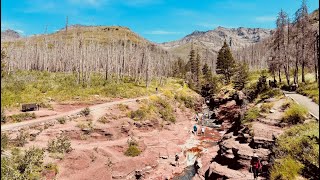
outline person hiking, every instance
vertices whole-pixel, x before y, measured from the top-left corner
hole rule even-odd
[[[259,169],[260,171],[262,167],[262,166],[258,157],[255,153],[254,153],[250,163],[250,168],[253,174],[254,178],[254,180],[257,180],[258,178]]]
[[[179,166],[179,158],[178,153],[176,153],[175,158],[176,166]]]
[[[196,123],[193,128],[193,132],[194,132],[196,136],[197,134],[197,128]]]
[[[195,174],[198,174],[198,171],[200,168],[198,161],[199,160],[195,160],[194,166],[195,172]]]
[[[205,133],[205,127],[202,127],[201,129],[201,133],[204,137]]]
[[[199,117],[197,112],[195,119],[196,123],[197,121],[198,123]]]

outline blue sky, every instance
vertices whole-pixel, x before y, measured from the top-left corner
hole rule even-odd
[[[45,32],[45,28],[47,25],[47,32],[51,33],[65,26],[66,15],[69,17],[69,24],[100,25],[119,25],[128,27],[135,32],[153,42],[165,42],[179,39],[196,30],[204,31],[213,29],[219,26],[228,27],[250,27],[275,28],[275,19],[281,8],[285,11],[292,17],[301,4],[301,0],[1,0],[1,31],[10,28],[22,33],[26,36]],[[318,0],[308,0],[309,13],[320,7]]]

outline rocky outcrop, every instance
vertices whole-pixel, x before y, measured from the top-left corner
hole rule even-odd
[[[196,31],[186,36],[180,40],[169,42],[159,44],[166,49],[170,49],[179,47],[193,41],[197,41],[201,42],[211,50],[217,51],[221,48],[224,41],[227,40],[231,47],[238,48],[255,43],[259,42],[263,39],[268,38],[271,34],[272,30],[268,29],[256,28],[246,28],[242,27],[236,28],[225,28],[220,26],[215,29],[207,31]]]
[[[216,107],[215,114],[217,122],[221,122],[224,127],[224,131],[226,132],[218,143],[219,149],[217,153],[213,158],[210,163],[206,163],[205,166],[200,169],[200,175],[206,179],[248,179],[252,178],[252,173],[249,172],[250,164],[251,159],[254,153],[258,155],[261,161],[262,167],[262,172],[259,177],[268,178],[268,172],[271,166],[272,160],[271,158],[272,154],[271,150],[274,145],[274,141],[280,132],[279,128],[275,124],[271,125],[267,124],[261,124],[258,120],[251,125],[259,132],[253,132],[252,127],[241,123],[241,118],[248,107],[245,107],[246,101],[246,96],[241,92],[232,93],[226,92],[216,96],[215,100],[220,103],[225,102],[217,106],[218,103],[215,104]]]
[[[21,36],[19,33],[13,30],[9,29],[6,30],[1,32],[1,41],[5,41],[19,39]]]

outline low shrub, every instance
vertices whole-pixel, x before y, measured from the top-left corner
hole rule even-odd
[[[66,118],[64,117],[60,117],[62,118],[57,118],[57,121],[61,124],[65,124],[66,122]]]
[[[129,106],[124,104],[118,104],[118,108],[122,111],[127,111],[129,108]]]
[[[20,132],[17,137],[15,143],[15,145],[19,147],[23,147],[27,142],[27,140],[29,137],[29,133],[25,131],[20,131]]]
[[[171,105],[170,104],[170,100],[166,98],[161,98],[159,97],[153,100],[153,104],[157,109],[159,113],[160,114],[162,119],[166,121],[175,122],[176,120],[174,113],[174,111]]]
[[[81,110],[80,114],[84,116],[88,116],[90,114],[90,110],[89,107],[84,108],[86,109]]]
[[[135,111],[131,111],[129,114],[130,118],[132,118],[134,120],[144,120],[146,118],[149,111],[147,108],[143,107],[141,107],[141,108]]]
[[[282,119],[282,121],[286,123],[293,124],[303,123],[306,118],[308,111],[305,107],[302,106],[297,104],[294,104],[291,106],[286,110]]]
[[[258,118],[260,114],[259,113],[259,109],[256,107],[252,107],[254,108],[251,108],[245,112],[244,118],[242,119],[242,123],[245,123],[250,122]]]
[[[66,135],[61,134],[61,135],[56,138],[58,139],[54,139],[48,142],[48,145],[47,150],[51,153],[67,153],[71,151],[72,151],[71,144],[70,140],[69,139]]]
[[[129,145],[128,149],[126,150],[124,154],[127,156],[136,157],[134,156],[139,156],[141,154],[141,150],[139,149],[137,145]]]
[[[270,102],[269,103],[265,103],[261,105],[261,112],[265,112],[263,113],[269,112],[274,105],[274,103]]]
[[[4,109],[1,108],[1,123],[6,123],[7,119],[4,112]]]
[[[105,124],[110,122],[110,120],[106,119],[108,118],[104,116],[100,118],[99,117],[98,122],[102,122],[101,123]]]
[[[58,174],[59,170],[57,164],[51,163],[49,163],[44,166],[45,170],[49,171],[53,171],[55,174],[56,176]]]
[[[27,120],[35,119],[36,117],[35,113],[19,113],[21,114],[16,114],[9,116],[8,115],[8,119],[9,119],[14,122],[19,122]]]
[[[299,86],[297,90],[298,93],[309,97],[313,99],[312,100],[318,104],[319,104],[319,90],[318,86],[316,82],[313,83],[299,84]]]
[[[291,100],[288,100],[288,99],[281,105],[281,109],[284,110],[285,110],[293,105],[295,103]]]
[[[8,146],[9,142],[9,140],[10,140],[8,135],[5,133],[1,133],[1,151],[5,150]]]
[[[53,110],[53,108],[51,104],[42,102],[39,104],[39,107],[43,108],[47,108]]]
[[[276,141],[276,146],[272,150],[279,163],[276,163],[272,169],[271,173],[272,177],[276,177],[282,174],[287,176],[281,178],[283,179],[296,179],[292,176],[289,175],[292,174],[296,177],[298,173],[308,179],[320,179],[318,172],[319,172],[319,122],[311,122],[294,126],[284,132]],[[286,167],[285,163],[289,163],[288,167]],[[288,159],[288,157],[290,161],[282,161],[287,159]],[[280,164],[284,162],[284,166]]]
[[[270,177],[271,180],[290,180],[294,179],[299,175],[302,170],[303,166],[304,165],[299,162],[298,162],[291,157],[289,156],[288,155],[287,157],[277,160],[271,170]]]
[[[280,89],[271,88],[273,89],[268,89],[262,92],[260,96],[262,100],[269,99],[269,98],[278,97],[284,94],[282,92]]]
[[[194,108],[195,106],[194,100],[195,101],[191,96],[185,95],[184,93],[180,93],[175,95],[175,99],[180,102],[185,103],[183,104],[187,107],[185,108]]]
[[[176,122],[176,119],[173,113],[173,110],[169,108],[165,108],[161,110],[159,110],[159,112],[161,115],[161,117],[163,120],[173,122],[173,123]]]
[[[20,173],[21,174],[20,177],[22,179],[41,179],[41,173],[43,169],[43,162],[44,154],[44,150],[39,148],[33,147],[29,148],[31,149],[26,150],[26,152],[25,153],[17,164],[17,169]]]

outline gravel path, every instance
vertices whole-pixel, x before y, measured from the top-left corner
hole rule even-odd
[[[309,98],[300,94],[298,94],[295,92],[293,92],[283,91],[285,95],[285,96],[289,97],[295,101],[299,104],[304,106],[308,109],[310,114],[316,118],[318,121],[319,119],[319,105],[314,102]]]
[[[80,112],[80,111],[84,109],[82,108],[67,112],[52,116],[34,119],[34,120],[25,121],[17,123],[13,123],[9,124],[1,125],[1,131],[6,131],[30,126],[48,122],[56,120],[58,118],[64,117],[67,116],[74,115]],[[144,96],[142,97],[122,100],[95,105],[89,107],[91,112],[95,113],[95,111],[98,111],[104,108],[112,106],[118,104],[124,103],[133,102],[137,100],[147,99],[150,96]]]

